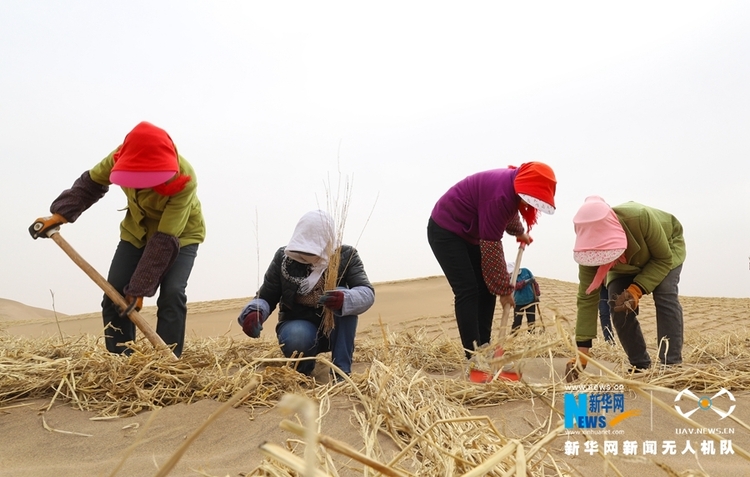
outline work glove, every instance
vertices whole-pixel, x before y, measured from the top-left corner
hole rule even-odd
[[[528,245],[529,245],[533,242],[533,238],[527,233],[522,233],[524,234],[518,235],[516,237],[516,242],[520,244]]]
[[[128,305],[125,309],[121,311],[120,316],[124,318],[128,316],[133,310],[138,311],[142,310],[143,301],[143,297],[134,297],[129,295],[125,295],[125,300]]]
[[[334,311],[339,311],[342,309],[344,300],[344,292],[339,290],[330,290],[332,291],[327,291],[322,295],[318,301],[318,305],[324,306]]]
[[[257,311],[250,311],[245,317],[242,325],[244,333],[248,336],[252,338],[259,338],[262,328],[261,312]]]
[[[62,215],[55,213],[53,215],[36,219],[33,224],[29,228],[29,232],[32,238],[36,239],[40,237],[45,238],[49,238],[46,232],[68,222]]]
[[[637,308],[643,292],[634,282],[616,298],[613,311],[618,312],[626,312],[630,311],[634,312]]]

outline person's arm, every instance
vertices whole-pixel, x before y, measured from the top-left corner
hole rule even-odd
[[[242,309],[237,319],[239,324],[247,335],[253,338],[258,338],[263,328],[263,325],[277,305],[281,298],[281,276],[280,269],[284,254],[282,246],[276,253],[264,276],[263,283],[253,299]]]
[[[644,294],[649,294],[660,284],[670,271],[672,267],[673,258],[669,240],[658,218],[647,209],[643,209],[639,217],[640,232],[648,250],[650,257],[648,261],[642,268],[641,272],[633,278],[634,283],[640,287]]]
[[[510,283],[510,274],[508,273],[502,243],[501,241],[492,241],[480,240],[481,264],[482,275],[489,291],[494,294],[500,296],[511,296],[516,285]]]
[[[505,231],[509,234],[517,237],[522,235],[526,232],[518,214],[515,214],[509,221],[506,227]]]
[[[358,286],[351,288],[338,288],[332,292],[342,292],[342,300],[340,309],[333,310],[335,314],[341,316],[358,315],[367,311],[373,305],[375,296],[374,290],[366,286]],[[330,294],[330,292],[325,293]]]
[[[339,313],[344,316],[361,314],[365,312],[373,305],[375,297],[374,288],[370,282],[361,259],[357,250],[352,247],[346,257],[342,256],[342,260],[344,267],[342,280],[338,281],[345,287],[337,289],[344,293],[342,307]]]
[[[61,215],[68,222],[72,223],[76,221],[81,214],[105,195],[108,191],[108,186],[97,183],[91,177],[87,170],[74,182],[71,188],[64,191],[53,201],[50,207],[50,212]]]
[[[531,281],[527,280],[519,279],[516,283],[514,291],[519,291],[526,287],[530,282]]]
[[[197,201],[197,180],[192,176],[185,184],[183,189],[169,197],[159,220],[158,231],[162,233],[174,236],[178,238],[182,236],[190,218]]]
[[[598,267],[583,266],[579,264],[579,286],[577,296],[576,344],[578,350],[585,356],[581,356],[577,354],[566,363],[565,378],[566,382],[572,382],[578,379],[580,372],[587,367],[587,356],[589,355],[593,340],[596,336],[598,311],[599,289],[591,294],[587,294],[586,290],[594,279]]]
[[[271,262],[264,275],[263,281],[255,297],[263,300],[268,304],[269,308],[268,314],[272,313],[281,300],[282,294],[282,282],[281,269],[284,256],[284,247],[280,247],[276,252]]]
[[[576,341],[581,348],[591,347],[591,342],[597,335],[597,325],[599,294],[599,288],[590,294],[586,294],[586,290],[593,280],[597,270],[597,267],[579,265],[579,285],[577,295]]]
[[[147,241],[143,253],[129,282],[123,290],[127,297],[141,298],[145,296],[150,297],[155,295],[156,291],[167,272],[177,258],[180,247],[178,237],[157,232]]]

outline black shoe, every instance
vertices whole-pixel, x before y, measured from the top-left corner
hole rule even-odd
[[[636,375],[644,373],[648,371],[650,367],[650,365],[643,367],[645,366],[639,365],[630,365],[625,370],[628,375]]]

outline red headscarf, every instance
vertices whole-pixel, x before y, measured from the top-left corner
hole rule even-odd
[[[554,197],[556,190],[556,177],[550,166],[540,162],[529,162],[521,165],[518,169],[514,182],[515,192],[519,195],[527,196],[534,199],[540,203],[525,205],[519,208],[520,213],[526,223],[529,231],[537,221],[539,207],[545,212],[550,213],[554,212],[555,206],[554,201]],[[513,165],[508,167],[515,168]]]
[[[151,188],[160,194],[169,196],[180,192],[192,178],[183,174],[175,177],[179,172],[178,154],[171,138],[163,129],[159,128],[148,122],[140,122],[125,138],[123,143],[114,156],[115,164],[110,175],[110,181],[123,187],[138,188]]]
[[[554,197],[556,190],[556,178],[552,169],[546,164],[539,162],[529,162],[521,165],[515,178],[514,183],[515,189],[517,194],[525,194],[537,199],[554,208],[555,208]]]

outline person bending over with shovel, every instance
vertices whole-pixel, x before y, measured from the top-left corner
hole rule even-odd
[[[515,236],[518,242],[529,245],[532,239],[524,229],[519,216],[523,217],[529,231],[537,221],[538,210],[551,215],[555,211],[554,198],[556,187],[555,174],[549,166],[540,162],[529,162],[517,167],[484,171],[470,175],[453,186],[438,200],[432,211],[427,228],[428,242],[454,293],[455,314],[461,341],[468,360],[476,349],[490,342],[496,296],[500,296],[502,306],[514,307],[513,293],[515,288],[507,269],[501,240],[505,232]]]
[[[264,276],[263,282],[254,299],[245,306],[238,317],[238,323],[250,338],[259,338],[263,324],[278,305],[279,309],[276,335],[285,357],[312,357],[331,350],[333,364],[348,376],[351,372],[358,315],[368,310],[374,302],[374,288],[370,283],[357,250],[350,245],[339,245],[332,218],[326,211],[316,210],[306,213],[298,222],[289,243],[277,250]],[[315,360],[301,360],[296,368],[301,374],[310,375],[315,367]]]
[[[154,296],[159,288],[156,332],[179,358],[183,349],[187,308],[186,286],[199,246],[205,238],[205,226],[197,191],[197,182],[193,168],[178,152],[170,136],[163,130],[147,122],[140,122],[125,138],[122,144],[95,166],[81,175],[70,188],[62,192],[49,208],[53,216],[38,218],[29,230],[33,238],[48,237],[47,232],[62,224],[75,222],[81,214],[106,194],[110,184],[120,185],[127,199],[126,215],[120,225],[120,240],[113,257],[107,280],[125,299],[129,306],[123,311],[105,294],[102,304],[106,348],[109,352],[131,354],[126,343],[135,340],[135,326],[127,316],[134,309],[139,310],[144,297]]]
[[[656,310],[658,358],[663,365],[674,365],[682,363],[683,329],[683,313],[678,294],[678,284],[686,252],[682,225],[674,216],[666,212],[633,202],[611,207],[600,196],[589,196],[573,218],[576,237],[573,258],[579,265],[579,287],[577,297],[576,341],[579,351],[587,357],[597,332],[597,313],[601,285],[606,286],[609,302],[612,307],[612,322],[618,338],[628,357],[632,372],[641,372],[651,367],[651,361],[638,319],[639,301],[642,295],[652,293]],[[581,358],[578,364],[573,357],[566,365],[565,377],[568,382],[577,379],[581,370],[586,367],[587,359]]]

